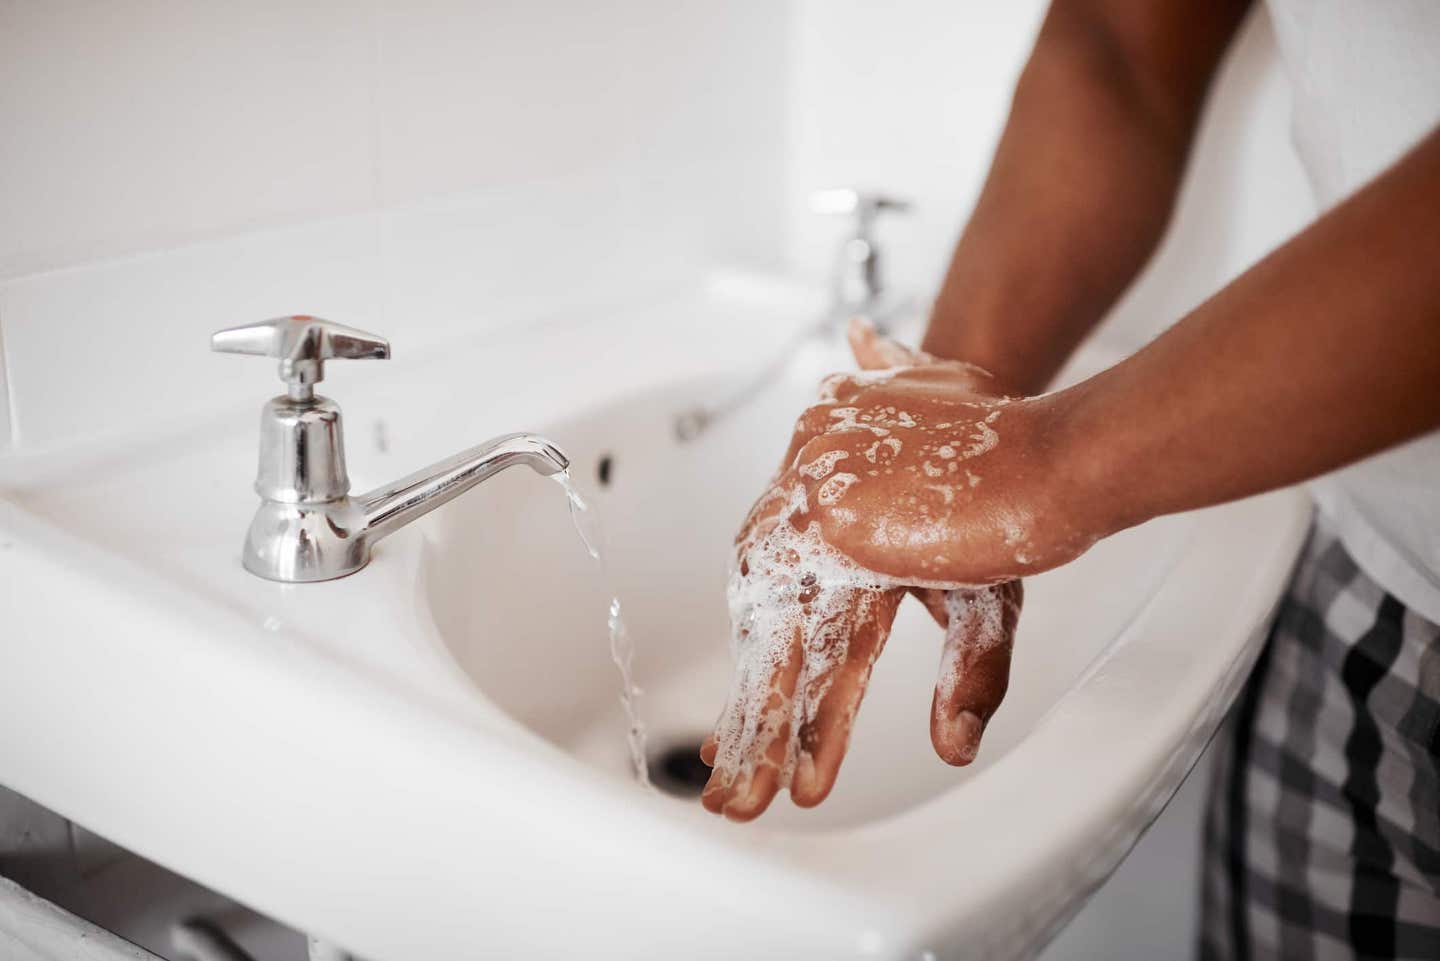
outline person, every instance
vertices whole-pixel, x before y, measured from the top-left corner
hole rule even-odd
[[[702,804],[737,821],[757,817],[784,787],[799,806],[820,804],[834,785],[868,677],[906,592],[919,596],[946,632],[929,728],[936,753],[949,764],[968,764],[1005,692],[1023,577],[1069,562],[1098,540],[1147,520],[1309,480],[1320,511],[1266,645],[1236,709],[1207,820],[1203,958],[1440,957],[1440,407],[1440,7],[1431,0],[1268,2],[1294,90],[1294,139],[1323,214],[1124,362],[1063,391],[1041,391],[1144,266],[1166,228],[1210,84],[1248,9],[1246,0],[1053,0],[1021,78],[982,193],[956,248],[919,352],[886,340],[861,321],[850,330],[861,373],[832,377],[800,420],[780,470],[743,524],[730,589],[737,661],[733,693],[701,755],[714,768]]]

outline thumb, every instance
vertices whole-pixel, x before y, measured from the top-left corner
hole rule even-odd
[[[918,365],[930,362],[932,358],[923,352],[911,349],[881,334],[867,317],[857,315],[850,320],[847,335],[852,351],[860,367],[866,370]]]

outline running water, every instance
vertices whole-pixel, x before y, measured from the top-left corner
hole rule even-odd
[[[634,775],[642,787],[651,789],[646,752],[646,728],[639,716],[638,699],[642,692],[633,679],[634,644],[624,624],[620,600],[613,590],[613,581],[603,554],[604,539],[599,519],[573,485],[568,471],[562,471],[551,476],[564,488],[575,529],[590,555],[599,565],[603,582],[611,594],[607,617],[611,657],[621,676],[620,702],[628,724],[627,739]]]

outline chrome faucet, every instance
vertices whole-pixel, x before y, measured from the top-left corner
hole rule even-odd
[[[857,313],[869,318],[882,332],[897,317],[915,310],[911,298],[894,298],[887,286],[883,269],[884,259],[876,233],[876,222],[883,213],[910,213],[909,200],[851,187],[833,187],[828,190],[817,190],[811,196],[811,212],[845,216],[851,219],[850,233],[835,254],[835,268],[831,275],[831,319],[843,324]]]
[[[322,581],[346,576],[366,566],[376,542],[504,469],[521,463],[546,476],[567,470],[569,459],[545,438],[523,433],[500,436],[363,495],[350,496],[339,406],[314,392],[314,384],[323,379],[323,362],[334,359],[388,359],[390,344],[376,335],[314,317],[298,315],[220,331],[212,336],[213,351],[276,357],[287,392],[268,401],[262,409],[259,461],[255,489],[262,500],[246,535],[242,558],[244,569],[266,579],[291,583]]]
[[[812,213],[852,217],[851,229],[837,251],[831,279],[831,301],[816,319],[805,325],[774,351],[765,365],[719,400],[686,408],[674,417],[673,428],[676,439],[684,444],[696,440],[715,423],[744,406],[750,399],[780,376],[803,345],[813,339],[834,337],[842,333],[851,318],[861,314],[871,320],[880,331],[887,332],[894,324],[921,309],[914,297],[893,298],[884,282],[881,250],[875,235],[875,222],[886,212],[907,213],[911,208],[910,202],[889,195],[847,187],[816,190],[809,199]]]
[[[818,214],[842,215],[851,217],[851,230],[837,252],[831,281],[832,297],[830,316],[833,321],[845,322],[857,314],[866,315],[883,330],[888,319],[897,311],[911,305],[890,302],[883,271],[882,251],[875,235],[875,222],[886,212],[907,213],[912,207],[908,201],[879,193],[847,187],[821,190],[812,193],[810,200],[811,211]]]

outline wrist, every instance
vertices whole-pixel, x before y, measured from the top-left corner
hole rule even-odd
[[[1135,472],[1126,461],[1127,435],[1133,426],[1126,419],[1113,416],[1104,410],[1103,398],[1090,381],[1034,400],[1046,406],[1053,468],[1049,482],[1056,490],[1056,509],[1078,536],[1090,544],[1150,519],[1144,499],[1133,480]]]
[[[963,362],[981,368],[993,378],[991,389],[1009,396],[1023,397],[1042,393],[1055,372],[1049,358],[1032,357],[1013,336],[1008,339],[1000,328],[977,319],[962,321],[947,314],[941,314],[938,309],[932,316],[921,343],[921,349],[939,359]]]

